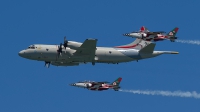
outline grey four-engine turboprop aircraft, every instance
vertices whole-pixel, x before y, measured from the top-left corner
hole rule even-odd
[[[127,45],[118,46],[114,47],[98,47],[96,46],[97,42],[97,39],[86,39],[83,43],[72,41],[67,41],[65,37],[64,39],[64,43],[59,45],[55,45],[35,44],[31,45],[26,49],[19,52],[19,56],[32,60],[43,61],[45,62],[45,66],[49,68],[50,64],[57,66],[76,66],[80,64],[81,63],[91,63],[95,66],[95,63],[105,63],[116,64],[124,62],[137,61],[143,59],[150,58],[163,54],[178,54],[178,52],[170,51],[154,51],[155,43],[153,43],[149,41],[145,41],[141,39],[137,39],[131,43]]]

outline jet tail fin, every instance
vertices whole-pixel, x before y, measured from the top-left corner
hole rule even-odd
[[[151,43],[147,45],[138,52],[142,53],[153,53],[155,47],[155,43]]]
[[[169,38],[171,42],[172,42],[176,41],[174,40],[177,39],[176,35],[179,29],[180,28],[176,27],[167,34],[168,38],[168,40]]]
[[[149,30],[144,26],[142,26],[139,31],[140,32],[149,32]]]
[[[120,76],[119,78],[115,80],[112,84],[113,85],[113,89],[116,91],[118,91],[120,87],[119,85],[122,79]]]

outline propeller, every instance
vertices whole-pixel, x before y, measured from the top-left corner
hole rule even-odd
[[[65,49],[65,54],[66,52],[66,47],[68,47],[68,42],[66,38],[66,35],[64,38],[64,44],[60,43],[60,46],[58,46],[57,54],[58,53],[57,57],[58,59],[61,55],[62,57],[62,45]]]
[[[59,56],[62,56],[62,44],[61,42],[59,47],[58,45],[58,51],[57,49],[58,57],[59,59]]]
[[[66,39],[66,35],[64,38],[64,44],[63,45],[65,49],[65,54],[66,52],[66,47],[68,47],[68,41]]]

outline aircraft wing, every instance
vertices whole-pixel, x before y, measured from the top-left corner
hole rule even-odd
[[[163,31],[159,31],[157,32],[145,32],[148,34],[154,35],[158,34],[167,33]]]
[[[101,81],[103,82],[96,82],[102,84],[106,83],[110,83],[106,81]]]
[[[102,82],[92,82],[92,84],[99,85],[97,84],[101,85],[100,84],[108,83],[110,82],[104,81]]]
[[[83,58],[86,58],[92,60],[93,60],[95,56],[96,48],[97,39],[86,39],[83,43],[76,51],[74,54],[75,57],[79,57],[83,59],[81,60],[86,60]]]

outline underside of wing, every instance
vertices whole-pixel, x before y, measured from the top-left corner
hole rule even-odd
[[[92,82],[92,84],[96,85],[100,85],[104,83],[98,82]]]
[[[163,31],[160,31],[156,32],[147,32],[147,34],[155,35],[158,34],[162,34],[166,32]]]
[[[101,81],[103,82],[92,82],[92,84],[99,85],[107,83],[110,83],[106,81]]]

